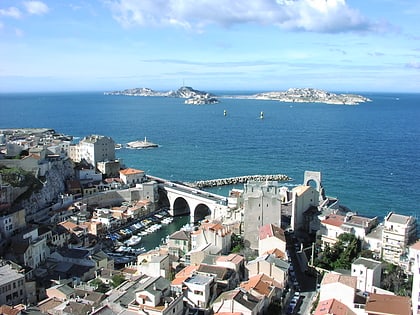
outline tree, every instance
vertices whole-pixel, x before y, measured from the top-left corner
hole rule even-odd
[[[111,285],[112,283],[112,287],[115,288],[119,286],[121,284],[126,280],[124,276],[120,274],[115,274],[114,276],[113,274]]]
[[[357,258],[359,254],[361,249],[361,245],[360,241],[357,237],[352,234],[348,233],[344,233],[338,236],[338,241],[331,247],[327,245],[323,252],[319,255],[315,261],[315,265],[324,269],[330,270],[339,269],[345,269],[349,270],[351,267],[351,263]]]
[[[104,293],[108,291],[110,289],[108,285],[106,284],[101,280],[97,278],[95,278],[89,283],[94,287],[96,292]]]
[[[394,264],[385,263],[385,267],[382,274],[381,285],[384,289],[391,291],[398,295],[407,296],[411,291],[412,278],[407,276],[404,271],[400,266],[392,265]]]

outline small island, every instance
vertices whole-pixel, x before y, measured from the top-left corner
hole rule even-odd
[[[184,86],[175,91],[171,90],[166,92],[155,91],[149,88],[136,88],[119,91],[105,92],[104,95],[114,95],[137,96],[154,96],[167,97],[182,98],[186,99],[185,104],[201,105],[204,104],[215,104],[220,102],[213,94],[193,89],[192,87]]]
[[[219,96],[219,98],[255,99],[260,100],[269,100],[282,102],[305,103],[321,103],[339,105],[357,105],[361,103],[372,101],[368,98],[357,94],[337,94],[319,89],[311,88],[290,88],[285,91],[280,91],[264,92],[251,95],[229,95]],[[185,98],[185,104],[199,105],[206,104],[215,104],[220,102],[215,95],[207,92],[196,90],[191,87],[184,86],[175,91],[160,92],[147,88],[136,88],[119,91],[105,92],[105,95],[145,96],[157,96],[166,97]]]

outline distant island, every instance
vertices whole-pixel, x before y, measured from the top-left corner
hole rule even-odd
[[[159,96],[164,97],[185,98],[185,104],[199,105],[208,104],[215,104],[220,102],[213,94],[193,89],[192,87],[184,86],[175,91],[171,90],[172,91],[163,92],[155,91],[151,89],[147,88],[139,88],[127,89],[120,91],[105,92],[104,95],[115,95],[138,96]]]
[[[257,99],[262,100],[272,100],[282,102],[317,103],[333,104],[342,105],[357,105],[360,103],[371,101],[369,98],[355,94],[337,94],[318,89],[310,88],[290,88],[285,91],[264,92],[251,95],[231,95],[219,96],[219,98]],[[201,105],[204,104],[211,104],[220,103],[216,96],[210,93],[197,90],[187,86],[184,86],[175,91],[171,90],[166,92],[155,91],[148,88],[139,88],[127,89],[120,91],[104,92],[105,95],[147,96],[157,96],[181,98],[185,98],[185,104]]]

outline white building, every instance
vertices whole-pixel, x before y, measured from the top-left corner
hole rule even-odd
[[[409,247],[409,255],[411,267],[411,273],[413,274],[412,291],[411,295],[412,301],[412,308],[413,314],[420,314],[420,241],[417,241],[416,243]]]
[[[7,263],[4,261],[0,261],[0,306],[5,304],[10,305],[14,305],[22,303],[26,304],[25,275],[12,267],[12,265]]]
[[[186,291],[184,292],[185,300],[189,305],[195,308],[207,308],[211,299],[213,298],[216,291],[216,284],[215,277],[212,275],[207,276],[202,274],[194,274],[187,278],[184,282],[184,286],[186,287]]]
[[[352,276],[348,276],[336,273],[332,272],[325,274],[321,283],[320,296],[319,300],[323,301],[331,299],[335,299],[342,303],[351,309],[355,308],[354,307],[354,303],[357,286],[357,278]]]
[[[148,277],[140,280],[140,287],[134,291],[135,300],[128,305],[128,311],[135,311],[139,314],[160,315],[179,315],[183,314],[183,300],[182,295],[173,295],[170,291],[170,282],[162,277]]]
[[[325,216],[321,221],[320,229],[318,233],[321,237],[323,247],[326,245],[333,246],[337,242],[340,235],[344,233],[348,233],[354,235],[359,239],[363,241],[365,237],[373,228],[377,226],[377,218],[369,218],[356,215],[352,213],[348,213],[345,215],[341,215],[332,213]],[[368,245],[364,243],[366,249]]]
[[[372,293],[374,292],[374,287],[380,287],[381,275],[382,270],[382,266],[381,262],[371,259],[360,257],[352,263],[351,270],[351,276],[355,276],[357,279],[357,289],[363,292],[367,292]]]
[[[204,246],[210,244],[209,252],[212,254],[225,254],[229,252],[231,248],[231,234],[229,227],[217,221],[211,222],[203,222],[198,229],[198,230],[191,232],[191,247],[193,250]]]
[[[115,161],[115,143],[112,138],[104,136],[96,135],[90,135],[81,140],[78,144],[69,146],[69,150],[68,154],[71,159],[76,162],[80,162],[83,158],[89,163],[96,167],[98,162],[111,161]]]
[[[131,168],[127,168],[120,171],[120,178],[123,183],[127,185],[133,186],[137,184],[143,183],[146,179],[144,171]]]
[[[137,267],[138,273],[147,275],[153,277],[158,277],[160,276],[165,278],[169,278],[170,274],[170,263],[169,254],[161,252],[157,250],[153,250],[155,251],[150,251],[143,254],[137,256]]]
[[[259,243],[258,252],[260,256],[268,252],[269,250],[278,249],[283,253],[286,253],[286,240],[285,235],[283,229],[278,226],[274,224],[267,224],[259,228]]]
[[[413,243],[416,239],[416,221],[414,217],[397,214],[390,212],[385,218],[382,239],[382,259],[388,262],[396,264],[401,264],[404,260],[402,256],[407,253],[407,246]]]

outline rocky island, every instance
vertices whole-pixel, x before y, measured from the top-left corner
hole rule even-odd
[[[219,98],[257,99],[260,100],[270,100],[284,102],[315,103],[320,103],[342,105],[357,105],[361,103],[371,101],[369,98],[355,94],[337,94],[314,88],[290,88],[285,91],[280,91],[264,92],[251,95],[229,95],[219,96]],[[210,93],[197,90],[187,86],[184,86],[175,91],[160,92],[147,88],[138,88],[128,89],[120,91],[106,92],[103,94],[108,95],[144,96],[157,96],[181,98],[185,98],[185,104],[201,105],[204,104],[211,104],[220,103],[216,96]]]
[[[204,104],[212,104],[219,103],[219,100],[213,94],[193,89],[192,87],[184,86],[175,91],[174,90],[163,92],[159,91],[155,91],[149,88],[139,88],[127,89],[120,91],[105,92],[104,95],[114,95],[137,96],[157,96],[164,97],[185,98],[185,104],[201,105]]]
[[[356,105],[360,103],[371,101],[371,100],[363,96],[355,94],[337,94],[318,89],[310,88],[290,88],[285,91],[272,92],[268,92],[260,93],[249,96],[245,96],[245,98],[256,99],[269,100],[273,100],[283,102],[295,102],[335,104],[342,105]]]

